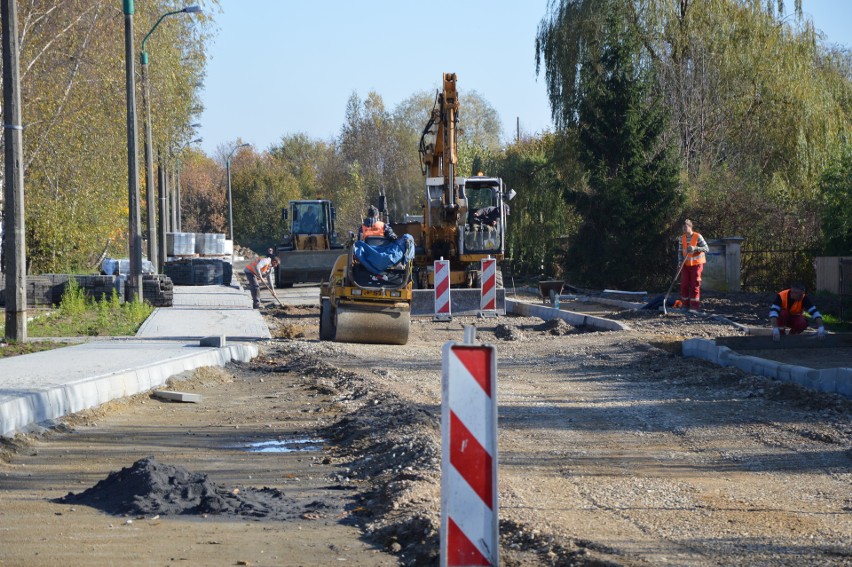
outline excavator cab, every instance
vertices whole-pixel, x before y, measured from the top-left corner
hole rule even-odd
[[[503,199],[501,179],[495,178],[477,178],[466,179],[464,190],[468,205],[468,210],[465,224],[462,228],[463,254],[489,254],[493,255],[502,254],[504,249],[504,237],[507,207]]]

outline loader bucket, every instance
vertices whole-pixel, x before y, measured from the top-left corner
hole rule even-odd
[[[291,285],[298,282],[308,282],[317,283],[328,279],[331,270],[339,256],[347,254],[345,250],[339,249],[331,249],[327,250],[303,250],[279,251],[279,261],[277,286],[282,287]]]

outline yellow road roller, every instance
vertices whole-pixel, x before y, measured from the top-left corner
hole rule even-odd
[[[414,255],[414,242],[410,235],[403,235],[400,239],[392,240],[381,237],[373,237],[353,243],[347,254],[339,256],[332,269],[328,282],[322,282],[320,294],[321,303],[319,339],[325,341],[406,345],[409,333],[412,291],[412,262]]]

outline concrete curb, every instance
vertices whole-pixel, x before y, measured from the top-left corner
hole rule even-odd
[[[165,384],[169,377],[185,371],[205,366],[222,366],[234,360],[246,362],[257,356],[258,350],[255,345],[233,344],[220,348],[206,348],[198,347],[197,351],[172,357],[143,367],[128,369],[46,388],[18,391],[17,396],[0,403],[0,436],[10,436],[19,431],[24,431],[36,424],[100,405],[109,401],[129,396],[156,388]]]
[[[521,302],[514,300],[506,299],[506,312],[513,314],[525,316],[535,316],[547,321],[554,319],[561,319],[574,326],[583,327],[588,327],[602,331],[617,331],[630,330],[630,327],[619,322],[590,315],[585,315],[544,306]]]
[[[724,367],[732,366],[749,373],[767,377],[784,382],[794,383],[807,388],[823,392],[839,394],[852,399],[852,368],[813,369],[801,366],[785,364],[752,356],[739,354],[724,346],[717,346],[713,340],[697,338],[685,340],[682,344],[682,353],[685,358],[699,358]]]

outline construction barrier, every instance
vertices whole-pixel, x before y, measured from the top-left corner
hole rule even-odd
[[[473,345],[472,337],[463,344],[452,342],[444,344],[442,378],[442,477],[441,500],[441,566],[478,565],[498,565],[497,441],[496,356],[494,347],[487,345]]]
[[[490,257],[481,260],[481,291],[480,314],[487,316],[497,316],[497,311],[496,298],[497,280],[496,276],[497,270],[497,260]]]
[[[442,259],[434,261],[434,319],[437,320],[447,321],[452,319],[450,291],[450,262]]]

